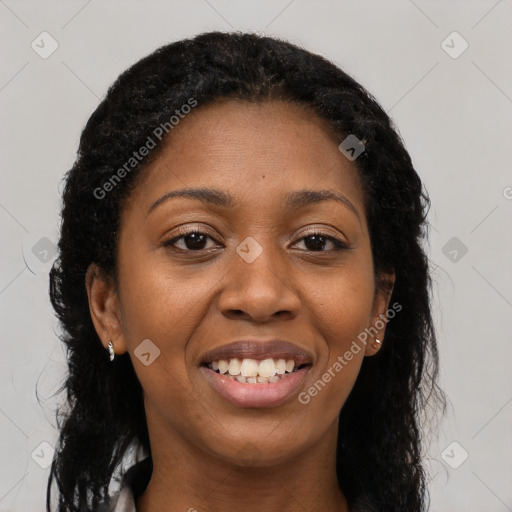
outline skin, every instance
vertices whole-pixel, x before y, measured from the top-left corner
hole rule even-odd
[[[154,469],[152,479],[137,503],[139,511],[226,511],[242,507],[247,511],[348,511],[348,505],[336,479],[335,461],[339,413],[354,384],[364,357],[376,354],[372,338],[307,405],[299,402],[296,395],[278,408],[240,408],[223,399],[203,377],[198,364],[203,353],[244,336],[275,337],[293,341],[313,353],[314,363],[301,390],[306,391],[347,351],[360,332],[373,325],[387,311],[394,275],[385,276],[391,288],[377,290],[361,185],[356,166],[342,155],[328,126],[308,108],[285,102],[250,103],[222,100],[193,110],[173,131],[161,154],[146,170],[123,208],[118,251],[118,285],[91,264],[86,281],[93,321],[104,346],[112,339],[117,354],[129,353],[144,391]],[[225,208],[189,198],[169,198],[148,214],[151,205],[169,191],[202,185],[231,193],[237,206]],[[318,202],[287,213],[283,208],[285,194],[300,189],[333,191],[347,198],[358,213],[335,201]],[[144,339],[149,339],[161,350],[159,357],[146,367],[133,353]],[[235,248],[250,235],[264,250],[251,264],[239,256]],[[186,236],[166,247],[162,243],[182,234],[177,228],[208,234],[201,250]],[[331,240],[316,246],[311,241],[311,227],[346,244],[348,248],[337,251]],[[375,337],[383,340],[385,325]]]

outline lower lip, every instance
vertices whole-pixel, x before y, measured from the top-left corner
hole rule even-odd
[[[297,392],[298,389],[303,385],[306,375],[311,366],[306,367],[294,372],[274,383],[262,383],[248,384],[242,383],[218,373],[207,367],[202,366],[201,370],[211,385],[219,394],[232,403],[240,407],[275,407],[281,405]]]

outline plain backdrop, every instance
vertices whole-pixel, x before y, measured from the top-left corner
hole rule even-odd
[[[441,384],[452,404],[430,445],[427,463],[431,474],[431,512],[498,512],[512,510],[512,404],[511,355],[512,278],[510,267],[512,248],[512,175],[511,171],[512,79],[512,4],[511,0],[450,1],[402,0],[398,1],[214,0],[158,1],[32,1],[0,0],[0,43],[3,63],[0,70],[1,146],[0,223],[0,369],[0,511],[43,511],[49,463],[56,437],[54,410],[60,395],[53,396],[65,376],[64,353],[54,331],[58,327],[48,299],[48,269],[54,255],[63,175],[72,165],[83,126],[115,78],[130,65],[163,44],[210,30],[245,30],[280,36],[334,61],[371,91],[395,122],[431,197],[429,254],[434,270],[434,310],[441,355]]]

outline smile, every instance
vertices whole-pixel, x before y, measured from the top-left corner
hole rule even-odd
[[[276,359],[268,358],[260,361],[248,358],[242,359],[235,358],[230,360],[221,360],[206,364],[200,367],[201,371],[211,385],[223,398],[240,407],[275,407],[282,404],[298,391],[301,387],[312,364],[304,364],[297,367],[294,360]]]

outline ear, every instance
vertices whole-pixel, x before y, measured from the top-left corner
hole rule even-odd
[[[97,264],[91,264],[88,268],[86,275],[86,288],[88,296],[90,313],[97,333],[105,349],[107,349],[109,341],[113,342],[115,353],[119,355],[126,352],[126,346],[124,338],[121,312],[113,278],[104,274]]]
[[[383,273],[379,275],[376,284],[376,288],[374,296],[370,321],[367,331],[369,334],[366,346],[365,355],[370,356],[376,354],[381,348],[385,333],[387,322],[387,312],[391,296],[393,291],[395,279],[395,271],[388,273]],[[377,339],[382,343],[379,344],[375,341]]]

